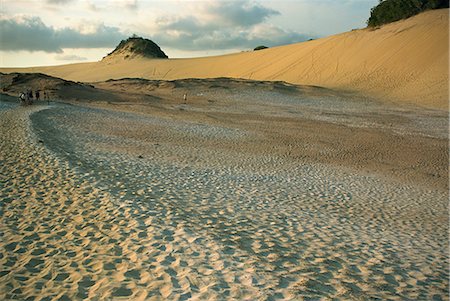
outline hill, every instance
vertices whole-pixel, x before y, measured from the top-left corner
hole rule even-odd
[[[349,32],[311,41],[266,49],[262,51],[247,52],[221,56],[187,59],[169,59],[159,60],[137,57],[126,60],[117,60],[113,63],[106,61],[47,67],[11,69],[2,68],[0,72],[40,72],[54,76],[77,81],[91,82],[130,77],[136,78],[157,79],[208,78],[225,77],[277,81],[284,81],[295,84],[314,85],[343,90],[352,91],[391,102],[416,104],[421,106],[444,109],[448,108],[449,53],[448,36],[448,8],[426,12],[407,19],[385,25],[377,29],[369,28]]]
[[[156,58],[167,59],[168,57],[161,49],[158,45],[149,39],[145,39],[141,37],[133,36],[126,40],[122,40],[118,46],[110,53],[101,60],[104,61],[111,61],[132,59],[139,58]]]

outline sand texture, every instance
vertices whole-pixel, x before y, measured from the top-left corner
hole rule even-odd
[[[111,58],[102,62],[75,64],[53,67],[19,68],[1,68],[0,72],[39,72],[74,81],[91,82],[130,77],[137,78],[157,79],[208,78],[227,77],[260,80],[279,80],[302,85],[314,85],[344,90],[355,91],[365,95],[375,96],[385,101],[413,103],[421,106],[444,109],[448,108],[449,94],[449,23],[448,8],[423,13],[414,17],[377,28],[357,30],[316,40],[258,51],[246,52],[222,56],[191,59],[143,59],[125,60],[121,57],[116,59]]]
[[[222,80],[162,82],[123,80],[98,83],[95,88],[115,95],[115,101],[103,101],[42,104],[21,108],[4,96],[0,102],[0,183],[1,215],[0,300],[370,300],[445,300],[449,298],[448,193],[448,116],[446,111],[427,110],[412,106],[392,106],[319,88],[293,86],[281,83]],[[188,102],[183,104],[182,95],[189,88]]]

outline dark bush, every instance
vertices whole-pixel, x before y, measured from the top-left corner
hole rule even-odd
[[[269,48],[266,46],[260,45],[262,46],[258,46],[254,48],[254,51],[265,49]]]
[[[368,26],[372,27],[393,22],[399,20],[408,18],[426,10],[442,8],[449,8],[449,0],[381,0],[379,4],[371,9],[371,15],[367,22]]]

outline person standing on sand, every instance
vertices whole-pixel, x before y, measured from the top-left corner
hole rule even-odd
[[[31,89],[28,89],[27,94],[27,104],[30,104],[30,106],[33,102],[33,93]]]
[[[183,98],[184,104],[188,103],[187,102],[187,93],[184,93]]]

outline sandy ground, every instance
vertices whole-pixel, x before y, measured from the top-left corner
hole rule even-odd
[[[449,91],[449,9],[441,9],[423,13],[408,19],[386,25],[379,28],[356,30],[316,40],[257,51],[245,52],[222,56],[190,59],[140,59],[126,60],[124,56],[112,57],[100,62],[73,64],[61,66],[26,68],[0,68],[0,72],[40,72],[69,80],[85,82],[102,81],[129,77],[138,78],[170,80],[188,78],[208,78],[227,77],[257,80],[283,81],[303,85],[314,85],[336,89],[358,92],[363,95],[370,95],[389,102],[410,103],[430,108],[448,109]]]
[[[94,84],[98,88],[118,96],[113,100],[20,107],[8,101],[0,101],[0,163],[2,211],[1,220],[2,243],[0,299],[69,300],[73,299],[196,300],[366,300],[372,298],[387,300],[445,300],[449,298],[448,267],[448,117],[446,111],[423,109],[411,106],[392,106],[320,88],[293,86],[281,83],[246,82],[222,79],[206,81],[151,82],[139,80],[112,81]],[[182,95],[188,91],[188,102],[183,104]]]

